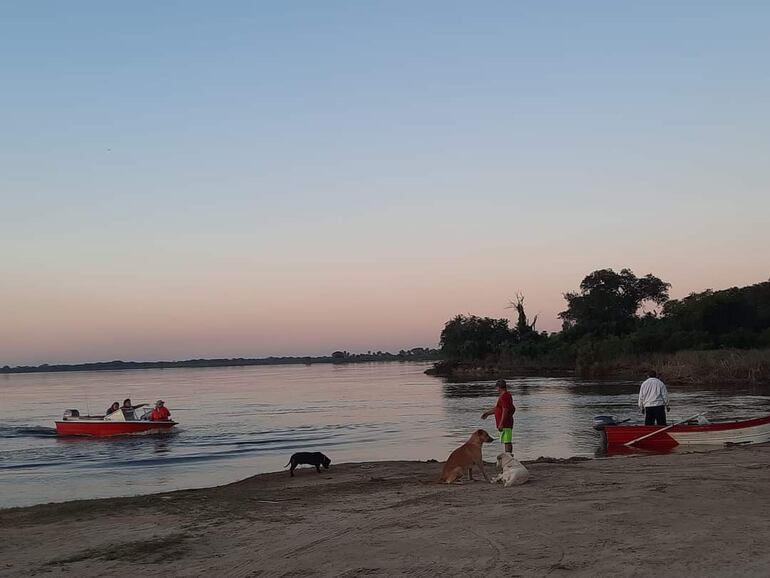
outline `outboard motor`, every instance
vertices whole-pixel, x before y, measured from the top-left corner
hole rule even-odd
[[[75,409],[69,409],[64,411],[63,418],[65,421],[69,418],[76,418],[80,417],[80,415],[79,410]]]
[[[594,417],[594,429],[599,431],[603,430],[607,426],[619,425],[619,423],[616,416],[612,415],[601,415]]]

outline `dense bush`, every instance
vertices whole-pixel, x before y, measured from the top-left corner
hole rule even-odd
[[[507,319],[495,319],[470,315],[458,315],[446,324],[441,334],[440,343],[441,350],[446,359],[467,361],[474,360],[485,360],[499,355],[502,345],[510,340],[512,336]]]

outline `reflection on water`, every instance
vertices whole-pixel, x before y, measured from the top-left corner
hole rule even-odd
[[[396,459],[442,459],[480,426],[495,434],[494,418],[482,421],[480,415],[495,404],[496,390],[493,380],[454,384],[424,375],[425,363],[381,363],[376,364],[153,370],[87,373],[10,375],[0,376],[0,507],[88,497],[123,495],[220,484],[261,472],[280,470],[295,450],[322,450],[336,462]],[[609,414],[638,421],[636,406],[637,383],[527,377],[508,380],[515,403],[514,452],[518,458],[593,456],[600,449],[600,437],[592,428],[594,415]],[[141,403],[163,397],[180,425],[172,434],[106,439],[57,438],[52,424],[66,408],[106,407],[112,400],[127,397]],[[709,419],[750,417],[770,412],[769,388],[712,389],[671,387],[672,420],[707,409]],[[501,446],[497,443],[485,446],[485,458],[493,461]]]
[[[446,383],[443,387],[443,395],[447,398],[470,398],[489,397],[496,396],[497,389],[494,383],[481,382],[479,383]]]

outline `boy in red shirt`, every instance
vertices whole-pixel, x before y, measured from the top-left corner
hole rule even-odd
[[[494,414],[497,428],[501,433],[501,442],[504,444],[505,452],[513,454],[512,439],[513,415],[516,410],[511,395],[507,389],[507,383],[503,378],[496,382],[499,397],[496,405],[493,409],[486,411],[482,414],[482,419],[486,419],[490,415]]]

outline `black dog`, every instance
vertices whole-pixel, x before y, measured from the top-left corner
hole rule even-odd
[[[328,470],[331,460],[321,452],[299,452],[292,455],[289,462],[285,465],[291,466],[290,471],[291,476],[294,476],[294,471],[299,464],[314,465],[318,473],[320,473],[320,466],[322,466]]]

